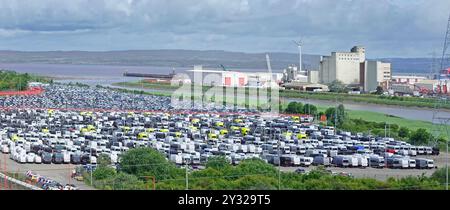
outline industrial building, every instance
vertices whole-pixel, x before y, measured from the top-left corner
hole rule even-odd
[[[419,83],[427,79],[427,78],[423,76],[405,75],[394,75],[396,76],[392,76],[392,82],[395,83],[406,83],[412,85],[416,84],[414,83]]]
[[[371,92],[376,90],[377,86],[381,86],[384,89],[388,89],[391,78],[391,64],[378,61],[370,61],[366,60],[365,49],[363,46],[355,46],[348,52],[332,52],[330,56],[322,56],[319,67],[318,78],[318,82],[324,84],[328,84],[336,80],[340,81],[347,85],[354,87],[359,87],[360,90],[366,92]]]
[[[393,76],[391,82],[390,88],[392,94],[402,95],[403,94],[423,95],[437,93],[442,93],[447,94],[450,90],[450,86],[446,80],[428,79],[426,77],[418,76]]]
[[[391,65],[390,63],[386,63],[379,61],[367,61],[364,63],[364,67],[360,72],[360,84],[365,92],[371,92],[376,90],[377,86],[381,86],[384,90],[388,90],[391,79]]]
[[[329,90],[328,86],[326,85],[314,83],[293,81],[289,83],[283,84],[283,87],[288,90],[295,90],[308,91],[312,91],[316,92],[317,91],[324,92],[328,92]]]
[[[308,78],[306,75],[307,75],[307,72],[305,71],[300,72],[300,69],[295,65],[290,65],[285,69],[283,71],[283,77],[282,79],[284,83],[295,81],[303,82],[307,82]]]
[[[360,84],[360,73],[361,65],[364,65],[365,59],[365,48],[361,46],[354,46],[350,52],[332,52],[330,56],[322,56],[320,61],[320,65],[319,72],[320,83],[327,84],[332,82],[338,80],[346,84]]]
[[[191,74],[190,77],[191,78],[189,82],[192,82],[204,85],[234,87],[265,87],[269,86],[269,80],[275,81],[277,84],[281,83],[283,75],[282,73],[256,72],[243,72],[235,71],[213,70],[203,69],[202,66],[194,66],[194,69],[186,71]],[[197,82],[195,75],[196,73],[201,76]]]
[[[437,89],[439,84],[438,80],[430,80],[423,76],[407,75],[394,75],[396,76],[392,76],[391,80],[390,91],[391,94],[402,95],[409,94],[411,95],[426,94],[430,93]]]

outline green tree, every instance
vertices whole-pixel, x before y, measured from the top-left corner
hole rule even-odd
[[[97,162],[99,166],[107,166],[111,165],[111,160],[109,156],[105,154],[101,154],[98,159]]]
[[[108,187],[107,189],[121,190],[133,190],[146,189],[147,186],[145,186],[144,182],[137,177],[133,175],[125,173],[119,172],[117,175],[110,179],[103,180],[105,184],[106,182]]]
[[[410,130],[406,127],[400,127],[400,129],[398,131],[398,136],[402,138],[405,138],[409,136],[410,134]]]
[[[432,174],[431,178],[439,182],[440,183],[446,183],[446,167],[442,167],[444,168],[441,168],[437,170]],[[449,171],[450,173],[450,170]]]
[[[325,113],[327,117],[328,121],[328,123],[333,124],[337,123],[337,126],[341,126],[344,122],[346,118],[346,114],[344,106],[341,103],[337,108],[331,107],[326,110]]]
[[[158,180],[173,178],[175,178],[182,175],[182,170],[177,168],[174,164],[168,161],[165,156],[156,150],[151,148],[138,148],[134,149],[131,149],[122,156],[120,165],[122,170],[127,173],[138,176],[138,177],[142,178],[146,176],[154,176]]]
[[[241,161],[239,165],[235,167],[233,172],[234,174],[243,175],[255,174],[269,176],[276,176],[277,174],[277,169],[273,167],[274,166],[260,159],[254,158],[250,159],[248,159]]]
[[[273,190],[277,189],[278,184],[278,180],[275,178],[262,175],[249,175],[247,176],[243,176],[239,178],[232,183],[234,187],[232,188],[239,190]]]
[[[296,111],[297,107],[297,102],[291,102],[287,105],[286,112],[287,113],[295,113],[297,110]]]
[[[341,105],[338,105],[336,112],[337,112],[337,118],[338,124],[342,124],[346,118],[346,114],[345,109],[343,104],[339,104]]]
[[[342,82],[338,80],[335,80],[331,82],[328,86],[328,87],[331,93],[332,92],[336,92],[340,93],[348,91],[347,90],[346,85],[342,83]]]
[[[34,76],[29,75],[28,73],[22,74],[17,73],[13,71],[1,70],[0,71],[0,90],[26,90],[28,87],[28,83],[31,81],[39,81],[46,82],[47,80],[40,77]]]
[[[287,113],[295,114],[299,114],[303,113],[303,104],[301,102],[297,102],[293,101],[295,102],[290,102],[287,107],[286,110]]]
[[[98,168],[94,170],[92,174],[94,181],[98,180],[102,180],[112,178],[115,176],[116,172],[112,167],[106,166],[99,166]]]
[[[303,107],[303,113],[306,114],[316,115],[317,113],[317,107],[311,104],[305,104]]]
[[[225,156],[216,156],[209,158],[206,164],[206,168],[210,168],[218,170],[222,170],[226,168],[230,167],[230,165],[228,161]]]
[[[327,118],[329,124],[334,124],[335,122],[335,118],[336,118],[335,114],[336,112],[336,108],[332,107],[328,108],[327,108],[325,112],[325,114]]]
[[[427,144],[432,137],[432,136],[427,130],[423,128],[420,128],[410,134],[412,135],[410,137],[410,142],[414,143],[412,144],[418,145]]]
[[[381,86],[377,86],[375,94],[379,95],[383,94],[384,91],[382,87]]]

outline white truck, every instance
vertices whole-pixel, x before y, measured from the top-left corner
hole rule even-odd
[[[175,164],[179,165],[183,164],[183,158],[181,154],[171,154],[170,157],[170,161],[175,163]]]

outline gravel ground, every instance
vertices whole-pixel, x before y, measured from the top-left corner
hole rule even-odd
[[[3,161],[6,160],[7,165],[6,166],[6,170],[12,173],[17,172],[24,175],[28,170],[54,180],[64,185],[67,184],[73,184],[81,190],[90,190],[95,188],[88,186],[83,182],[80,182],[70,178],[71,171],[76,165],[68,164],[59,164],[61,165],[53,164],[20,164],[10,159],[8,154],[2,154],[0,155],[2,162],[1,171],[5,170],[4,169]]]
[[[59,165],[53,164],[19,164],[12,160],[5,154],[1,154],[2,161],[6,157],[7,169],[8,171],[13,172],[25,173],[29,170],[57,181],[63,184],[75,184],[80,190],[87,190],[94,189],[81,182],[79,182],[70,178],[70,172],[74,165],[68,164],[63,164]],[[372,168],[345,168],[329,167],[327,168],[335,172],[345,172],[353,174],[356,178],[374,178],[383,181],[390,177],[400,178],[405,177],[410,175],[415,176],[419,176],[423,174],[429,176],[437,169],[392,169],[384,168],[380,169]],[[438,156],[424,156],[422,157],[430,158],[435,160],[435,164],[438,168],[445,167],[446,159],[449,157],[444,153],[442,153]],[[282,171],[294,171],[298,168],[303,168],[301,167],[281,167]],[[315,168],[315,166],[305,168],[305,170],[309,171]],[[3,164],[2,169],[3,171]]]
[[[437,169],[399,169],[379,168],[381,169],[376,168],[372,168],[368,167],[364,169],[362,168],[346,168],[330,167],[326,168],[334,172],[345,172],[350,173],[354,176],[358,178],[373,178],[384,181],[390,177],[400,178],[412,175],[413,176],[419,176],[423,174],[427,176],[431,176]],[[435,160],[435,165],[439,168],[445,167],[446,159],[449,157],[444,153],[442,153],[438,156],[419,156]],[[311,166],[309,167],[281,167],[281,171],[294,171],[298,168],[304,168],[306,172],[315,168],[315,166]]]

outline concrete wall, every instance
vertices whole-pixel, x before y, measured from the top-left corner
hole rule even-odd
[[[335,72],[336,64],[336,57],[332,55],[333,56],[324,56],[322,61],[321,62],[319,71],[320,71],[319,75],[320,79],[319,79],[321,83],[326,84],[330,83],[336,79],[336,70]]]
[[[338,53],[336,59],[336,75],[337,75],[336,79],[341,81],[345,84],[359,84],[359,68],[360,70],[359,54],[353,53]]]
[[[248,82],[248,78],[247,74],[238,72],[223,72],[222,76],[222,84],[225,86],[237,87],[241,87],[245,86]],[[227,81],[228,80],[230,81]]]
[[[308,83],[318,83],[319,81],[319,71],[311,70],[309,70],[308,75]]]
[[[332,52],[330,56],[324,56],[320,64],[319,75],[320,79],[319,80],[321,83],[326,84],[331,82],[335,80],[339,80],[346,84],[360,84],[360,63],[365,62],[365,49],[362,47],[353,47],[350,52]]]
[[[366,74],[364,86],[364,90],[367,92],[375,91],[377,87],[378,86],[379,86],[383,83],[391,80],[391,64],[389,63],[384,63],[380,61],[366,61],[366,70]]]
[[[364,89],[366,92],[370,92],[376,90],[376,88],[378,85],[378,79],[379,73],[378,75],[377,61],[366,61],[366,76],[365,80]]]

